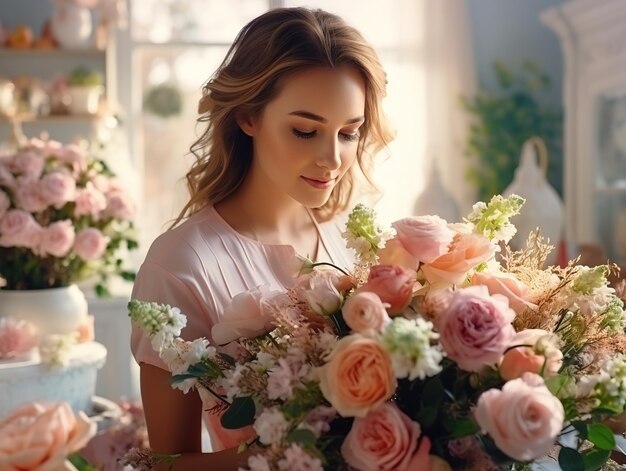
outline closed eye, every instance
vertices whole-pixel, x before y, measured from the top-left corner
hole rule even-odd
[[[292,131],[295,136],[301,139],[310,139],[316,136],[317,131],[312,131],[308,132],[302,131],[296,128],[292,128]],[[348,133],[340,132],[339,134],[344,141],[350,142],[354,142],[359,140],[360,136],[358,132]]]
[[[340,133],[340,136],[345,140],[349,142],[354,142],[359,140],[360,136],[361,135],[357,132],[353,132],[355,133]]]
[[[308,132],[302,131],[296,128],[293,128],[292,131],[295,136],[302,139],[309,139],[313,138],[316,134],[316,131],[312,131]]]

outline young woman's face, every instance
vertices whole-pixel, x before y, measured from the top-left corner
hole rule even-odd
[[[342,66],[335,68],[316,68],[297,73],[285,80],[277,97],[270,102],[258,118],[241,123],[242,130],[254,138],[254,154],[249,176],[266,185],[268,190],[286,195],[308,207],[319,207],[326,203],[333,189],[355,161],[359,139],[359,129],[364,121],[365,95],[365,83],[359,72],[352,67]]]

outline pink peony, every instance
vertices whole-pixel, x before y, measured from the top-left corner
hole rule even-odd
[[[95,188],[96,187],[90,182],[83,188],[78,189],[76,194],[74,214],[78,216],[88,215],[94,217],[97,221],[101,212],[105,209],[107,204],[105,195]]]
[[[37,345],[37,337],[33,325],[26,321],[2,317],[0,320],[0,359],[5,358],[10,358],[23,354],[27,352]]]
[[[67,202],[74,201],[76,196],[76,180],[70,175],[61,171],[55,171],[47,174],[42,177],[40,183],[40,194],[48,203],[58,209],[64,206]]]
[[[470,270],[493,257],[496,251],[495,245],[487,238],[479,234],[458,234],[448,252],[433,261],[422,266],[423,273],[427,280],[432,284],[454,285],[462,283],[466,278]]]
[[[82,170],[86,169],[87,165],[87,157],[84,150],[78,146],[74,144],[70,144],[64,147],[60,147],[56,152],[58,159],[62,162],[69,164],[77,170]]]
[[[403,312],[411,301],[416,283],[416,272],[397,265],[376,265],[371,268],[369,274],[367,282],[359,288],[359,291],[369,291],[377,294],[383,302],[389,305],[388,310],[390,314],[398,314]]]
[[[501,294],[505,296],[509,299],[509,306],[518,314],[527,307],[536,308],[536,306],[529,301],[530,293],[528,286],[509,273],[500,273],[494,274],[482,272],[473,274],[471,281],[471,285],[483,285],[487,287],[490,294]]]
[[[104,236],[100,230],[90,227],[91,228],[81,229],[76,235],[73,249],[79,257],[86,261],[96,260],[103,256],[110,238]]]
[[[135,215],[136,210],[128,195],[124,191],[117,190],[107,193],[106,197],[107,203],[104,212],[104,217],[111,217],[124,220],[132,220]]]
[[[429,215],[404,218],[393,223],[392,226],[396,229],[397,233],[396,238],[402,243],[403,247],[422,263],[428,263],[433,261],[442,255],[448,252],[448,246],[452,243],[455,232],[449,228],[446,221],[438,216]]]
[[[547,454],[554,444],[556,438],[563,428],[564,420],[564,410],[560,401],[548,389],[540,376],[532,373],[525,373],[522,377],[507,382],[501,390],[491,389],[483,393],[479,398],[474,414],[476,420],[483,432],[489,434],[499,449],[513,459],[524,462],[539,458]]]
[[[16,209],[10,209],[0,221],[0,246],[5,247],[25,247],[34,250],[38,247],[40,240],[42,228],[35,220],[30,213]]]
[[[31,179],[39,179],[43,171],[45,163],[43,158],[39,153],[28,150],[25,150],[15,155],[11,160],[9,165],[13,173]]]
[[[213,326],[211,332],[213,341],[218,345],[223,345],[236,340],[242,337],[249,338],[253,338],[265,334],[271,330],[273,317],[272,318],[270,310],[264,308],[263,301],[281,293],[269,290],[269,285],[262,285],[244,292],[237,294],[223,311],[222,318],[218,323]]]
[[[68,404],[64,402],[54,403],[41,403],[33,402],[22,405],[0,421],[0,457],[3,470],[23,470],[40,471],[66,469],[64,464],[67,456],[83,448],[96,433],[96,423],[91,421],[83,412],[79,412],[75,415]]]
[[[409,463],[412,459],[418,444],[418,439],[421,433],[420,425],[412,420],[406,415],[393,403],[385,403],[372,410],[364,417],[355,419],[350,430],[341,447],[341,454],[349,465],[362,471],[393,470],[406,470]]]
[[[39,253],[44,256],[49,254],[55,257],[64,257],[69,253],[73,246],[75,238],[76,237],[74,227],[71,220],[68,219],[54,222],[47,227],[43,228],[41,240],[39,247]]]
[[[385,307],[380,298],[376,293],[365,291],[360,291],[349,297],[342,308],[343,318],[347,325],[355,332],[363,332],[372,329],[378,332],[382,332],[383,328],[390,320]]]
[[[437,316],[436,321],[440,335],[440,342],[450,358],[457,362],[458,366],[467,371],[480,371],[484,366],[498,363],[504,351],[510,344],[515,332],[511,323],[515,317],[515,312],[509,307],[507,298],[501,295],[490,296],[486,286],[472,286],[455,291],[450,294],[449,303],[444,311]]]
[[[33,213],[44,211],[48,206],[48,201],[40,194],[40,184],[39,180],[24,179],[20,179],[19,184],[15,189],[15,198],[19,207],[24,210]]]

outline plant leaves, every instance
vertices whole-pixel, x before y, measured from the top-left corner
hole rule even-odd
[[[315,446],[316,440],[316,436],[311,430],[303,428],[298,428],[300,429],[295,429],[289,432],[287,436],[287,440],[293,443],[297,443],[304,446],[306,448],[310,448]]]
[[[254,419],[256,407],[252,398],[253,397],[247,396],[235,398],[230,406],[224,413],[221,418],[221,425],[227,429],[238,429],[254,423]]]
[[[577,450],[570,448],[562,447],[559,453],[558,459],[559,465],[563,471],[584,471],[586,470],[584,462],[582,457]]]
[[[586,471],[594,471],[602,469],[602,467],[610,457],[611,452],[607,450],[602,450],[592,449],[582,453],[582,457],[584,462],[585,468]]]
[[[614,449],[616,444],[615,442],[615,438],[612,431],[606,426],[602,424],[597,423],[588,425],[588,440],[592,442],[596,447],[602,450],[607,450],[609,451]]]

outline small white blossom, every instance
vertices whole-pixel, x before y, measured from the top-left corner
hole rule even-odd
[[[65,335],[55,334],[45,336],[39,346],[39,352],[41,357],[41,361],[46,364],[53,367],[60,367],[68,364],[71,351],[77,341],[76,335],[72,334]]]
[[[280,358],[277,365],[269,371],[267,378],[268,383],[267,390],[269,399],[281,399],[285,400],[289,399],[292,395],[294,387],[299,383],[301,379],[309,373],[311,366],[304,361],[293,361],[292,359]]]
[[[289,425],[281,411],[277,407],[273,407],[264,410],[257,418],[254,424],[254,428],[259,437],[259,440],[262,444],[269,445],[280,442],[282,440],[288,429]]]
[[[323,467],[321,463],[320,459],[314,457],[305,452],[301,447],[294,443],[284,451],[284,458],[278,462],[278,467],[280,471],[323,471]]]
[[[249,471],[271,471],[270,465],[268,461],[264,456],[260,455],[253,455],[248,458],[248,465]]]

